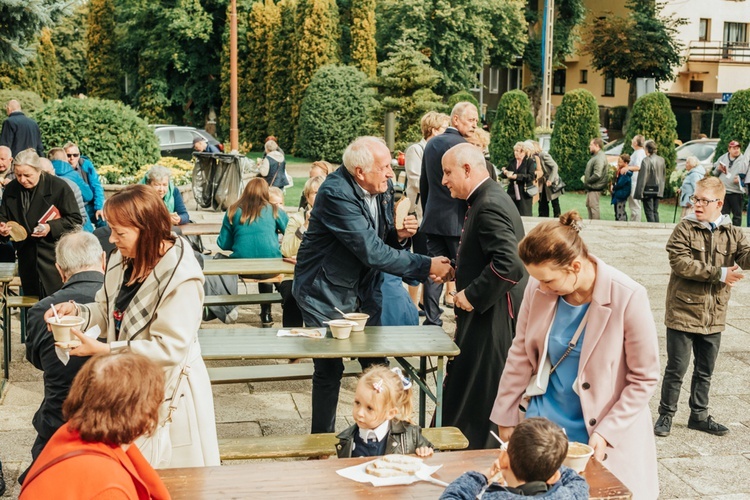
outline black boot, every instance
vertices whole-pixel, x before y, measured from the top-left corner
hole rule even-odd
[[[271,313],[271,304],[261,305],[261,323],[264,328],[269,328],[273,326],[273,319]]]

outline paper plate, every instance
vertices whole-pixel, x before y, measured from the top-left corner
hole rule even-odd
[[[28,234],[24,227],[15,221],[9,221],[6,225],[11,228],[10,235],[10,240],[17,242],[25,240],[27,238]]]

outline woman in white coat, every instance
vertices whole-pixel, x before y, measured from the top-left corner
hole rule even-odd
[[[86,319],[83,330],[99,325],[106,344],[74,331],[83,344],[70,350],[70,355],[87,356],[130,349],[155,361],[165,370],[166,384],[165,401],[160,409],[160,425],[166,421],[171,402],[176,401],[168,434],[171,439],[171,452],[144,454],[154,467],[165,468],[220,465],[211,386],[197,339],[197,332],[200,326],[203,300],[203,273],[188,243],[172,234],[169,214],[163,202],[151,187],[136,185],[114,194],[105,204],[104,215],[112,230],[110,240],[117,248],[108,261],[103,288],[98,292],[94,303],[83,305],[64,303],[55,306],[58,315],[80,315]],[[153,443],[138,443],[142,451]],[[52,311],[47,312],[46,319],[53,317]]]

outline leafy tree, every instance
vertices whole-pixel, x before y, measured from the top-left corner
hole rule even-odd
[[[448,98],[447,106],[450,111],[457,103],[462,102],[470,102],[474,104],[477,109],[478,116],[482,116],[479,109],[479,102],[470,91],[462,90],[453,94]]]
[[[351,5],[351,24],[350,29],[351,43],[350,64],[356,67],[362,71],[369,77],[375,77],[377,68],[377,62],[375,42],[375,8],[376,4],[375,0],[352,0]]]
[[[386,60],[378,65],[380,74],[377,80],[378,96],[381,100],[383,111],[391,111],[396,113],[397,123],[395,134],[397,149],[402,149],[405,144],[418,141],[421,137],[419,122],[423,114],[432,110],[445,110],[440,97],[432,91],[441,79],[440,73],[429,66],[429,62],[426,56],[417,50],[408,41],[402,40],[395,45],[394,49]]]
[[[492,126],[491,133],[490,153],[492,162],[497,165],[505,165],[513,155],[513,147],[516,142],[523,141],[534,137],[535,120],[531,108],[531,103],[526,93],[520,90],[513,90],[503,94],[499,102],[495,119]]]
[[[27,90],[39,94],[44,100],[58,98],[60,87],[57,76],[60,71],[54,46],[51,39],[51,31],[47,28],[43,28],[38,42],[34,50],[34,57],[23,66],[14,66],[8,63],[0,64],[0,88]]]
[[[488,60],[495,66],[509,66],[523,50],[527,37],[523,2],[516,0],[382,0],[377,7],[377,28],[378,56],[381,61],[385,59],[393,44],[401,38],[411,41],[430,59],[431,66],[442,73],[443,78],[437,90],[442,95],[473,87],[476,83],[476,75]]]
[[[348,66],[327,65],[320,69],[313,78],[306,92],[301,108],[299,122],[298,151],[300,155],[309,158],[322,159],[333,162],[340,162],[344,149],[354,139],[369,132],[368,121],[372,107],[375,103],[367,76],[356,68]]]
[[[33,57],[34,49],[39,39],[41,29],[45,27],[52,27],[59,18],[68,12],[72,2],[65,0],[0,0],[0,18],[2,26],[0,40],[0,61],[14,65],[20,65],[25,63]]]
[[[599,136],[599,114],[596,100],[592,93],[585,89],[576,89],[566,93],[555,115],[555,125],[552,133],[550,153],[560,167],[560,175],[570,189],[583,189],[581,178],[584,173],[586,164],[590,158],[589,145],[592,138]]]
[[[82,93],[86,93],[87,49],[86,35],[88,30],[88,21],[89,3],[83,3],[74,9],[73,13],[61,19],[52,32],[52,41],[55,49],[60,70],[57,75],[60,86],[60,95],[64,96]]]
[[[77,142],[83,154],[89,155],[95,165],[114,165],[124,174],[134,173],[142,165],[156,162],[161,156],[156,136],[144,120],[139,117],[133,109],[119,102],[94,98],[82,99],[69,97],[59,101],[51,101],[34,114],[46,143],[50,145],[62,145],[69,141]]]
[[[631,139],[638,134],[643,135],[646,140],[655,140],[658,150],[657,154],[665,159],[667,170],[666,176],[668,180],[676,164],[675,140],[677,139],[676,127],[677,123],[669,101],[665,94],[660,92],[654,92],[645,95],[638,99],[633,106],[631,117],[626,131],[623,152],[632,153]]]
[[[631,10],[627,17],[616,16],[611,14],[593,19],[585,33],[585,53],[591,55],[593,66],[603,73],[628,81],[630,85],[628,107],[632,108],[636,95],[636,79],[641,77],[654,78],[657,83],[671,81],[674,76],[674,69],[681,65],[683,45],[678,38],[680,27],[686,24],[685,20],[674,15],[663,16],[662,11],[665,4],[650,0],[628,0],[625,5]]]
[[[713,158],[717,159],[722,155],[727,152],[729,142],[735,140],[739,142],[744,149],[750,142],[750,89],[736,91],[730,99],[724,111],[724,118],[719,127],[719,134],[720,140]]]
[[[88,30],[86,35],[87,47],[86,57],[88,62],[87,73],[87,85],[90,96],[115,100],[120,98],[120,88],[119,81],[120,77],[119,60],[115,37],[115,0],[91,0],[89,4]]]
[[[294,84],[292,91],[292,123],[296,123],[298,128],[295,134],[295,145],[299,130],[300,107],[307,88],[314,74],[324,65],[337,63],[340,59],[339,48],[339,29],[338,8],[334,0],[299,0],[296,12],[296,46],[293,54],[292,67]]]
[[[295,36],[296,0],[282,0],[277,4],[279,21],[269,17],[269,24],[273,30],[267,47],[268,59],[266,78],[266,91],[268,122],[268,134],[276,136],[283,149],[291,149],[294,140],[295,124],[292,120],[292,94],[293,90],[292,55],[295,51]]]

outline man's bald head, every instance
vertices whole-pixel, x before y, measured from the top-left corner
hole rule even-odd
[[[469,143],[463,143],[453,147],[446,152],[442,158],[443,174],[442,184],[449,188],[452,198],[466,199],[476,186],[489,177],[485,159],[483,153],[475,146]]]
[[[12,113],[17,111],[21,111],[21,106],[18,100],[12,99],[6,104],[6,111],[9,116]]]

